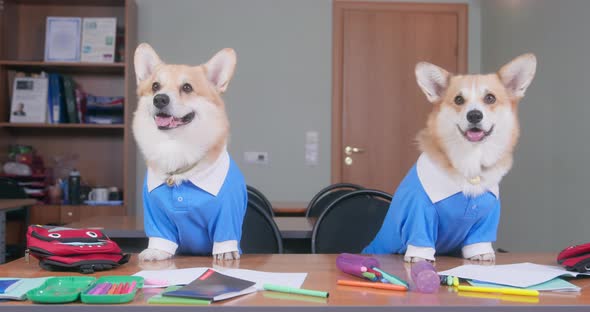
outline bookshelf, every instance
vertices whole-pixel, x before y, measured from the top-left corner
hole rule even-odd
[[[0,163],[4,163],[9,144],[32,145],[43,159],[46,167],[50,167],[53,157],[72,155],[77,158],[76,167],[81,173],[82,181],[91,186],[115,186],[123,191],[123,206],[37,205],[31,209],[30,223],[45,223],[65,224],[89,217],[109,215],[120,216],[135,213],[134,201],[135,179],[135,147],[131,131],[131,119],[136,104],[135,91],[135,81],[132,64],[133,51],[136,46],[136,5],[134,0],[2,0],[0,4]],[[83,90],[94,95],[111,96],[124,96],[124,124],[91,124],[9,123],[12,83],[16,71],[34,73],[43,71],[70,75]],[[45,39],[45,25],[47,16],[78,17],[117,17],[117,26],[124,29],[123,39],[125,48],[124,59],[113,63],[61,62],[43,62]]]

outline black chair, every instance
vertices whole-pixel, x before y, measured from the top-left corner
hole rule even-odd
[[[248,204],[242,227],[242,236],[240,244],[243,254],[258,254],[283,253],[283,247],[282,238],[277,226],[271,216],[262,208],[256,203],[252,201],[248,201]]]
[[[6,259],[7,261],[24,256],[24,251],[26,248],[26,242],[25,237],[28,224],[28,209],[26,206],[25,209],[21,209],[13,211],[8,211],[6,214],[6,220],[7,224],[14,223],[18,224],[21,229],[20,233],[18,233],[19,241],[16,245],[6,245]],[[8,178],[0,177],[0,198],[5,199],[24,199],[29,197],[21,186],[14,180]]]
[[[254,187],[247,184],[248,200],[252,201],[262,208],[272,217],[274,216],[274,212],[272,208],[272,204],[270,202],[263,193]]]
[[[391,202],[392,197],[390,194],[376,190],[365,189],[351,192],[343,195],[331,203],[320,216],[315,224],[312,235],[312,253],[340,253],[344,252],[353,253],[360,253],[364,247],[370,243],[380,229]]]
[[[364,189],[362,186],[354,184],[348,183],[337,183],[324,188],[317,193],[312,199],[308,205],[306,212],[306,217],[319,217],[326,208],[336,199],[343,195],[357,190]]]

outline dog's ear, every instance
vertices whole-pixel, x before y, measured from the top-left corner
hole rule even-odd
[[[150,45],[146,43],[141,43],[137,48],[134,55],[134,65],[136,74],[136,78],[138,83],[150,77],[153,72],[155,67],[162,62],[158,55]]]
[[[536,70],[536,59],[535,55],[530,53],[519,56],[504,66],[499,70],[498,74],[503,84],[510,94],[515,97],[523,97],[527,88],[533,80]]]
[[[214,55],[205,65],[207,73],[207,78],[217,89],[221,93],[225,92],[230,81],[234,73],[235,68],[237,60],[235,51],[229,48],[225,48]]]
[[[444,94],[448,86],[450,75],[447,71],[435,65],[425,62],[421,62],[416,65],[415,71],[417,82],[429,101],[432,103],[438,102]]]

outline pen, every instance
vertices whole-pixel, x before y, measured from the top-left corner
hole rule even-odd
[[[367,287],[372,288],[383,289],[387,290],[404,291],[408,291],[407,287],[400,285],[389,284],[379,283],[365,282],[346,280],[338,280],[337,283],[338,285],[349,286]]]
[[[278,292],[298,294],[319,297],[323,297],[325,298],[329,296],[328,292],[319,291],[315,290],[310,290],[299,288],[295,288],[286,286],[270,284],[264,284],[263,287],[266,290],[274,291]]]
[[[384,278],[390,282],[392,284],[400,285],[402,286],[409,287],[409,284],[405,281],[400,278],[399,278],[394,275],[384,271],[376,267],[373,267],[374,270],[382,274]]]
[[[489,293],[499,293],[509,295],[537,296],[539,296],[539,291],[535,290],[508,288],[481,287],[470,286],[462,285],[458,285],[457,288],[460,291],[482,292]]]

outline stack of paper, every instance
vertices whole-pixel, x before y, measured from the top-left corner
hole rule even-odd
[[[265,283],[282,285],[290,287],[300,288],[308,273],[282,273],[268,272],[240,269],[214,269],[226,275],[254,282],[257,290],[262,290]],[[166,270],[143,270],[133,275],[144,277],[145,281],[144,288],[165,287],[176,285],[187,285],[201,275],[210,268],[202,267],[192,268]],[[158,281],[157,285],[150,285],[149,281]]]
[[[568,271],[561,267],[535,264],[531,263],[516,263],[518,264],[500,265],[465,265],[444,271],[438,273],[441,275],[452,276],[456,276],[460,278],[474,280],[478,282],[482,282],[524,288],[535,286],[543,286],[546,290],[562,290],[564,287],[569,290],[574,290],[571,286],[575,286],[564,281],[553,281],[556,277],[563,276],[575,277],[579,275],[590,275],[586,273],[580,273]],[[552,281],[549,285],[549,289],[547,284],[543,285],[541,284]]]

